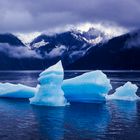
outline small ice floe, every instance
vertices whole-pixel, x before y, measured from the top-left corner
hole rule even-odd
[[[16,98],[30,98],[34,96],[36,89],[36,88],[31,87],[20,84],[3,83],[0,83],[0,97]]]
[[[123,100],[132,101],[139,100],[140,98],[140,97],[137,96],[136,93],[138,89],[138,86],[135,84],[130,83],[132,82],[128,82],[124,84],[124,85],[117,88],[114,94],[108,95],[106,97],[107,100]]]

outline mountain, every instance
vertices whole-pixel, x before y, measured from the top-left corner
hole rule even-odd
[[[102,44],[99,44],[89,49],[83,57],[77,60],[73,63],[64,67],[67,69],[140,69],[140,30],[136,30],[136,31],[131,32],[115,38],[109,40],[109,41]]]
[[[38,69],[44,69],[49,66],[55,63],[59,60],[65,57],[68,61],[69,54],[75,52],[76,48],[78,49],[76,50],[82,50],[81,46],[85,44],[86,43],[87,44],[85,40],[76,38],[75,37],[71,32],[63,32],[65,33],[57,34],[52,36],[42,35],[36,38],[30,45],[31,49],[23,44],[21,40],[16,37],[15,35],[7,33],[8,34],[0,34],[0,69],[3,70],[11,70]],[[38,45],[42,45],[40,46],[38,48]],[[78,56],[78,54],[75,55]],[[67,55],[68,57],[65,56]]]
[[[8,43],[9,45],[16,46],[25,46],[22,42],[22,41],[18,39],[15,35],[8,33],[4,33],[6,34],[0,34],[0,43]]]
[[[44,60],[37,57],[32,57],[33,55],[33,53],[29,51],[29,49],[24,45],[20,39],[14,35],[9,33],[4,33],[6,34],[0,34],[0,70],[17,70],[34,69],[42,69],[46,67],[42,67],[45,66],[47,66],[47,64],[45,64],[42,66],[42,63],[45,63],[45,58]]]
[[[106,42],[107,38],[104,33],[100,31],[93,28],[90,28],[87,32],[83,32],[78,30],[72,30],[57,34],[51,35],[50,36],[48,35],[43,34],[34,39],[30,44],[31,48],[37,52],[39,55],[40,53],[42,57],[50,59],[48,58],[51,58],[52,59],[60,57],[61,59],[65,60],[64,63],[71,63],[80,58],[83,57],[88,50],[90,48],[100,43]]]
[[[79,46],[79,45],[83,45],[84,43],[88,43],[94,45],[95,45],[106,38],[107,38],[104,33],[96,29],[92,28],[89,29],[89,30],[85,32],[84,30],[83,32],[79,30],[72,30],[64,32],[51,35],[47,35],[43,34],[34,39],[30,44],[30,46],[37,48],[47,45],[44,43],[49,43],[53,45],[64,45],[69,47],[74,46],[80,47]],[[98,42],[96,44],[96,40],[99,40],[99,38],[101,38],[100,41]]]
[[[105,35],[105,33],[99,30],[92,27],[91,29],[90,27],[88,31],[82,31],[84,32],[78,31],[73,32],[77,35],[75,36],[77,36],[84,39],[85,41],[93,45],[97,45],[99,43],[103,43],[111,38],[111,36]]]
[[[78,30],[72,30],[57,34],[51,35],[42,34],[33,40],[28,47],[17,37],[11,34],[0,34],[0,70],[39,70],[44,69],[56,63],[57,61],[62,60],[65,69],[140,69],[140,30],[138,30],[125,34],[110,39],[107,35],[91,27],[87,32],[82,32]]]

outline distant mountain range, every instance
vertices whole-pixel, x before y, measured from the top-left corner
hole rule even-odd
[[[94,28],[90,28],[87,32],[83,32],[78,30],[72,30],[61,33],[58,33],[53,35],[49,35],[43,34],[39,36],[29,43],[27,47],[18,37],[12,34],[0,34],[0,70],[37,70],[44,69],[60,60],[61,59],[63,63],[65,69],[140,69],[140,30],[133,31],[129,33],[119,36],[113,38],[107,35],[103,32]]]
[[[140,67],[140,30],[137,30],[123,35],[118,37],[113,38],[102,44],[98,44],[94,47],[88,50],[84,56],[68,66],[68,68],[66,65],[66,68],[75,69],[87,69],[85,68],[92,69],[114,69],[118,70],[125,69],[129,69],[133,70],[138,69],[139,71]]]

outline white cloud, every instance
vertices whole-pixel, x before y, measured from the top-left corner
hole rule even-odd
[[[37,36],[41,35],[41,32],[32,32],[30,33],[15,33],[16,36],[25,44],[27,44],[31,42],[32,40],[33,42],[33,38],[34,40]]]
[[[5,43],[0,43],[0,52],[2,52],[6,54],[10,57],[19,58],[37,58],[41,59],[42,57],[34,51],[29,49],[26,47],[22,47],[10,46],[9,44]]]
[[[77,25],[76,28],[79,30],[84,31],[88,31],[90,27],[91,29],[92,27],[104,33],[105,33],[105,35],[112,37],[118,36],[128,32],[128,29],[120,26],[114,23],[106,22],[101,23],[103,22],[98,23],[100,22],[94,23],[86,22],[88,23],[82,23]]]

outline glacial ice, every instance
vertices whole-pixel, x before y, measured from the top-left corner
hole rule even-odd
[[[66,99],[70,102],[99,102],[97,103],[104,102],[106,100],[105,97],[112,88],[110,81],[107,77],[102,71],[98,70],[95,71],[89,72],[88,72],[74,78],[65,80],[63,82],[62,88],[65,94]]]
[[[108,95],[106,97],[107,100],[121,100],[134,101],[140,99],[140,97],[137,96],[136,93],[138,89],[137,85],[130,83],[132,82],[128,82],[124,84],[124,85],[117,88],[114,94]]]
[[[124,85],[116,89],[115,93],[111,95],[108,95],[108,93],[112,88],[110,81],[107,77],[103,72],[99,70],[88,72],[74,78],[63,80],[64,76],[64,72],[61,61],[58,62],[58,63],[50,67],[41,73],[40,74],[38,79],[39,83],[37,87],[35,88],[26,86],[21,84],[1,83],[0,84],[0,97],[19,98],[29,98],[31,104],[37,105],[58,106],[64,106],[68,104],[67,101],[70,102],[101,103],[105,101],[106,100],[125,100],[132,101],[140,99],[136,94],[138,87],[130,82],[125,83]]]
[[[39,79],[38,79],[40,86],[39,84],[38,90],[33,98],[30,98],[30,103],[36,105],[53,106],[63,106],[67,105],[67,101],[64,96],[64,93],[61,87],[62,85],[64,74],[62,64],[60,60],[58,63],[50,67],[44,71],[39,75]]]
[[[0,83],[0,97],[4,97],[15,98],[29,98],[33,97],[36,90],[35,88],[27,86],[20,84],[3,83]]]

